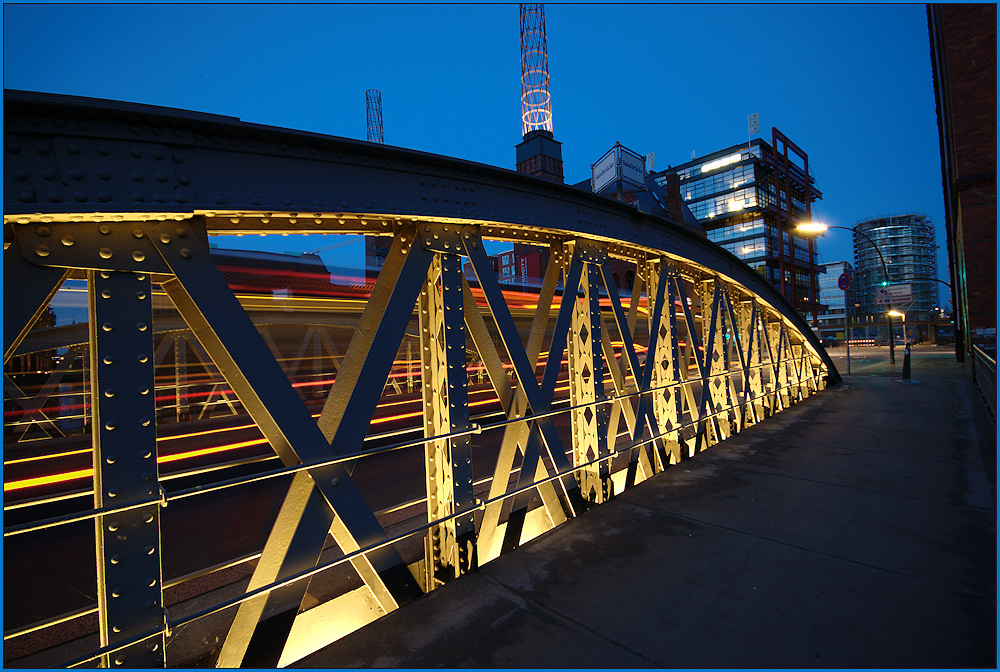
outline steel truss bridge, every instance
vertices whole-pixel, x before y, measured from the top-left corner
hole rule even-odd
[[[225,636],[214,662],[219,666],[276,666],[298,622],[320,607],[306,603],[310,583],[333,568],[353,568],[358,586],[325,601],[349,617],[326,643],[397,608],[673,465],[825,388],[840,376],[804,320],[772,286],[732,254],[671,222],[594,195],[493,167],[381,145],[245,123],[233,118],[101,100],[4,91],[4,367],[26,352],[52,346],[33,344],[32,328],[65,280],[86,281],[90,321],[64,343],[87,362],[93,479],[92,500],[83,510],[4,527],[7,540],[92,519],[97,575],[94,646],[61,665],[149,667],[169,665],[171,636],[209,616],[226,614]],[[291,232],[382,236],[392,244],[344,352],[328,358],[336,377],[314,418],[252,318],[211,261],[209,239],[212,234],[282,234]],[[281,463],[268,470],[177,490],[159,477],[156,440],[169,421],[156,412],[154,368],[168,338],[190,339],[199,360],[210,360],[230,396],[250,417]],[[273,478],[289,483],[251,576],[237,594],[180,617],[164,607],[164,587],[178,580],[163,574],[161,520],[170,503]],[[374,455],[408,449],[421,451],[425,490],[415,522],[390,534],[353,479],[358,464]],[[364,446],[393,365],[408,343],[415,353],[422,437],[372,449]],[[516,320],[484,247],[486,239],[547,247],[551,256],[527,319]],[[470,410],[469,385],[485,386],[501,411],[487,426]],[[488,480],[473,482],[473,443],[488,432],[494,439]],[[620,296],[610,269],[612,261],[634,265],[636,284],[628,297]],[[49,622],[5,633],[5,649],[19,638],[65,620],[54,616]],[[153,295],[168,297],[174,318],[154,320]],[[408,562],[401,545],[422,538],[422,556]],[[5,371],[6,396],[20,393]],[[559,376],[568,376],[568,392],[556,393]],[[37,425],[46,424],[34,399]],[[323,554],[331,538],[337,552]]]

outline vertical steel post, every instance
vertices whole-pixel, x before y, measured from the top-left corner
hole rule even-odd
[[[606,418],[607,409],[597,404],[604,399],[604,383],[603,366],[600,346],[595,347],[595,340],[600,338],[601,328],[599,299],[600,269],[589,262],[584,267],[581,285],[584,296],[578,299],[575,288],[566,286],[563,300],[574,300],[574,306],[570,333],[568,338],[570,403],[571,407],[571,429],[573,441],[573,465],[579,466],[609,454],[607,441]],[[583,498],[592,503],[602,503],[613,495],[608,460],[577,470],[576,475]]]
[[[178,423],[186,416],[187,407],[186,400],[186,396],[183,391],[187,372],[186,339],[183,335],[173,335],[174,355],[174,386],[175,408],[175,418]]]
[[[729,411],[731,419],[731,434],[739,433],[746,425],[747,407],[745,403],[746,379],[748,375],[744,353],[742,349],[743,339],[740,319],[737,315],[737,311],[741,310],[735,288],[727,288],[725,295],[726,310],[725,315],[729,329],[729,340],[726,347],[727,360],[727,396],[729,400]],[[742,383],[742,393],[736,389],[734,365],[738,365]]]
[[[408,338],[406,340],[407,382],[407,392],[413,392],[414,381],[412,361],[412,339]]]
[[[763,381],[764,370],[763,365],[762,330],[761,309],[756,299],[752,299],[744,316],[747,321],[745,332],[747,336],[747,364],[749,368],[748,381],[748,390],[751,397],[755,421],[758,422],[766,417],[766,410]]]
[[[698,371],[699,378],[703,379],[705,375],[705,365],[704,360],[698,352],[696,344],[699,339],[693,315],[693,300],[689,298],[685,282],[679,275],[676,279],[677,294],[681,305],[684,318],[683,326],[685,343],[682,364],[680,371],[683,382],[683,397],[686,403],[689,423],[688,436],[682,443],[682,450],[686,445],[685,457],[692,457],[696,454],[703,423],[699,404],[695,401],[690,374],[690,366],[693,359]]]
[[[722,353],[721,379],[716,386],[717,404],[720,408],[720,414],[725,408],[725,434],[730,436],[740,431],[741,416],[733,383],[734,350],[738,344],[738,331],[733,319],[732,308],[732,302],[729,289],[722,280],[718,279],[720,299],[718,306],[719,338]]]
[[[702,339],[705,365],[702,383],[702,401],[700,405],[703,421],[705,443],[699,448],[702,450],[727,438],[720,416],[725,404],[720,389],[725,375],[722,330],[719,281],[714,278],[701,281]]]
[[[679,430],[682,420],[681,361],[679,350],[677,326],[675,280],[680,281],[666,266],[666,260],[660,260],[647,262],[648,288],[647,298],[650,305],[661,297],[655,295],[661,274],[669,274],[659,324],[650,324],[650,332],[657,331],[656,351],[652,354],[655,365],[652,372],[651,385],[657,391],[653,393],[653,412],[659,427],[666,432],[664,442],[669,452],[669,464],[676,464],[682,459],[681,450],[682,437]]]
[[[126,272],[89,271],[88,279],[91,380],[95,508],[121,506],[157,498],[159,491],[157,474],[152,325],[149,275]],[[155,502],[129,511],[100,515],[96,520],[98,599],[100,638],[103,647],[138,638],[137,642],[102,658],[103,667],[163,667],[165,642],[160,551],[159,503]]]
[[[846,374],[850,376],[850,310],[848,296],[848,289],[844,289],[844,296],[845,320],[845,336],[846,358]]]
[[[425,437],[431,437],[469,430],[465,331],[463,300],[462,258],[458,255],[438,253],[431,264],[419,300],[419,323],[421,342],[422,384]],[[431,527],[425,537],[425,592],[477,566],[470,436],[466,435],[425,443],[425,477],[429,523],[465,511],[465,515],[447,520]]]
[[[780,322],[767,322],[766,327],[766,342],[769,348],[772,395],[771,414],[779,412],[788,406],[786,379],[784,350],[783,349],[782,327]]]

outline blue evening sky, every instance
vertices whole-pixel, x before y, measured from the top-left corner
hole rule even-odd
[[[657,170],[747,140],[747,114],[760,113],[761,137],[770,142],[773,125],[806,151],[823,199],[814,205],[815,219],[847,228],[866,217],[913,212],[929,215],[936,227],[939,278],[947,279],[940,162],[925,5],[919,4],[847,5],[610,5],[549,4],[545,6],[555,138],[561,142],[567,183],[589,179],[590,165],[617,141],[644,155],[654,151]],[[519,18],[518,5],[372,5],[198,4],[3,5],[4,87],[152,104],[238,117],[244,121],[359,139],[366,138],[365,90],[376,87],[382,93],[385,143],[514,169],[514,146],[521,140]],[[820,243],[820,262],[852,260],[850,232],[832,230]],[[323,254],[328,263],[361,263],[362,245],[350,245]],[[280,251],[318,247],[334,241],[287,237],[275,248]]]

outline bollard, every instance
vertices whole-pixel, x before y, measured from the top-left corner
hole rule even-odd
[[[910,344],[906,343],[905,347],[905,351],[903,365],[902,376],[902,380],[906,381],[910,381]]]

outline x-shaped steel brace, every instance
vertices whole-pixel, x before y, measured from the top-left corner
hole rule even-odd
[[[652,353],[656,353],[656,344],[659,336],[657,328],[652,329],[649,338],[646,363],[640,367],[626,316],[622,308],[619,296],[609,268],[606,264],[601,270],[623,344],[622,351],[627,358],[640,392],[648,390],[652,379],[652,373],[656,363]],[[659,436],[659,426],[654,414],[651,396],[647,393],[640,395],[632,437],[632,443],[639,443],[647,437],[651,439],[662,464],[668,464],[666,448]],[[660,273],[650,324],[659,325],[665,301],[667,273]],[[644,445],[637,445],[630,450],[628,466],[626,474],[626,489],[634,485],[639,461],[639,451],[646,451]]]
[[[524,451],[522,466],[517,485],[518,489],[529,487],[535,480],[543,450],[559,476],[560,488],[565,493],[567,512],[571,516],[584,509],[585,505],[569,461],[550,417],[529,417],[527,413],[538,416],[549,412],[566,344],[567,334],[572,317],[573,303],[568,297],[575,296],[582,275],[583,262],[578,259],[572,261],[564,284],[565,290],[556,321],[541,385],[539,385],[527,352],[522,344],[501,291],[495,274],[478,237],[473,237],[464,243],[519,383],[518,391],[511,406],[515,415],[523,412],[529,422],[529,435],[519,440]],[[517,545],[527,510],[527,492],[522,496],[516,497],[508,520],[503,548],[508,549]],[[483,560],[488,559],[489,549],[485,549]],[[526,408],[521,409],[520,398]],[[506,396],[498,391],[502,400]]]
[[[388,338],[398,345],[431,257],[418,246],[405,253],[395,244],[386,263],[390,270],[377,284],[345,359],[356,365],[342,368],[320,420],[325,433],[312,418],[210,258],[204,227],[187,222],[160,226],[150,237],[174,277],[161,284],[285,466],[314,463],[359,450],[368,424],[358,419],[373,416],[382,385],[370,381],[384,381],[396,352],[373,346]],[[296,473],[251,582],[252,590],[316,566],[328,533],[332,535],[345,554],[384,542],[385,533],[351,479],[348,468],[342,462]],[[308,585],[303,580],[241,604],[217,664],[274,667]],[[386,545],[351,561],[381,607],[388,612],[421,593],[395,548]],[[374,338],[366,331],[374,326]],[[339,422],[346,415],[351,422]]]

